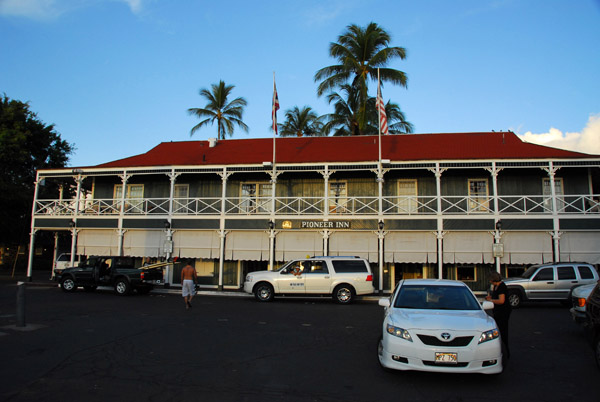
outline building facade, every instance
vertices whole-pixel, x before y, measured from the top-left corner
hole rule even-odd
[[[73,255],[120,255],[151,259],[193,259],[203,286],[221,289],[240,289],[247,272],[274,268],[291,259],[317,255],[357,255],[368,259],[375,273],[374,284],[381,291],[390,291],[400,278],[445,278],[462,280],[477,291],[488,287],[487,274],[493,269],[508,277],[521,273],[529,264],[553,261],[582,261],[600,265],[600,157],[525,143],[511,132],[346,137],[324,137],[171,142],[161,143],[147,153],[91,167],[39,171],[35,189],[51,180],[66,189],[55,199],[34,199],[30,248],[38,231],[71,232]],[[166,272],[168,283],[177,285],[180,267],[175,265]]]

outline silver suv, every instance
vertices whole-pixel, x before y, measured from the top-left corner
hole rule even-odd
[[[258,271],[249,273],[246,277],[244,284],[244,291],[254,295],[257,300],[264,302],[271,301],[276,294],[296,296],[319,295],[325,295],[332,296],[333,300],[340,304],[348,304],[352,302],[356,295],[370,294],[374,292],[373,277],[368,261],[357,257],[315,257],[290,261],[281,268],[275,271]]]
[[[520,305],[522,301],[531,301],[554,300],[563,302],[566,304],[570,302],[571,294],[572,290],[579,286],[594,283],[598,281],[598,274],[596,270],[592,265],[585,263],[578,263],[574,262],[564,263],[560,262],[530,266],[520,278],[509,278],[504,280],[509,290],[509,301],[512,307],[516,308]]]

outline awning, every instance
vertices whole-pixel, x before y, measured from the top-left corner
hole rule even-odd
[[[437,240],[435,234],[428,232],[420,232],[404,231],[402,232],[390,232],[385,236],[384,251],[384,261],[388,263],[437,263]]]
[[[316,256],[323,255],[323,240],[322,235],[314,231],[282,231],[276,236],[275,257],[275,261],[287,261],[295,259],[305,258],[308,256]]]
[[[553,261],[552,248],[552,239],[549,233],[545,232],[508,232],[503,234],[501,241],[504,245],[504,257],[500,258],[502,263],[519,264],[533,264]]]
[[[329,256],[357,256],[366,259],[371,262],[378,262],[378,238],[373,232],[349,232],[339,231],[332,234],[329,239]]]
[[[113,229],[99,230],[101,229],[82,229],[78,232],[77,239],[77,254],[91,256],[89,255],[110,256],[114,256],[118,255],[118,244],[119,238],[116,231]]]
[[[449,232],[444,235],[443,240],[443,263],[469,264],[479,264],[484,263],[489,264],[494,262],[492,250],[493,238],[492,233],[480,231],[482,232]]]
[[[124,235],[123,244],[123,256],[146,257],[158,257],[164,255],[164,244],[167,236],[163,230],[127,230]]]
[[[173,255],[182,258],[192,258],[215,259],[219,259],[220,241],[217,231],[183,230],[176,230],[173,235]]]
[[[235,231],[228,234],[226,238],[225,251],[225,260],[256,261],[269,261],[269,238],[266,231]]]
[[[596,232],[565,232],[561,234],[559,242],[560,256],[560,261],[585,262],[592,264],[600,264],[600,235]]]

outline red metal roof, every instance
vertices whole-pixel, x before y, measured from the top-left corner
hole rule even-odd
[[[599,156],[553,148],[524,142],[513,132],[479,132],[472,133],[412,134],[382,136],[382,159],[388,159],[393,162],[412,161],[466,160],[490,160],[567,159],[594,158]],[[257,138],[250,139],[219,140],[213,148],[205,141],[163,142],[146,153],[98,165],[97,167],[128,167],[161,166],[256,164],[273,160],[273,138]],[[352,136],[350,137],[289,137],[276,139],[276,163],[309,163],[366,162],[378,160],[378,136]]]

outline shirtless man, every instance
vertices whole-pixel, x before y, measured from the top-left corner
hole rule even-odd
[[[186,304],[186,309],[192,308],[191,301],[195,293],[195,285],[197,281],[197,277],[196,270],[191,266],[189,260],[186,265],[181,272],[182,295]]]

